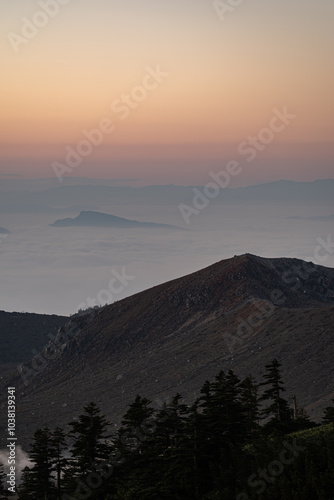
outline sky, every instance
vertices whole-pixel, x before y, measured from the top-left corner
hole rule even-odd
[[[332,25],[334,6],[332,0],[253,0],[217,2],[207,0],[0,0],[0,20],[2,73],[0,87],[2,98],[0,124],[0,179],[12,177],[35,178],[56,176],[55,162],[64,166],[67,176],[138,179],[145,184],[205,185],[210,169],[224,166],[228,160],[241,159],[247,167],[234,183],[235,187],[285,178],[308,181],[333,177],[334,68],[332,63],[334,40]],[[81,162],[66,158],[69,149],[78,153]],[[253,161],[246,152],[249,147],[256,149],[256,157]]]

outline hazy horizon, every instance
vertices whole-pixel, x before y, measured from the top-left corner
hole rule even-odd
[[[326,241],[332,230],[334,209],[331,196],[334,182],[299,183],[283,182],[241,189],[220,190],[215,198],[200,198],[198,193],[204,194],[206,188],[192,188],[169,186],[159,186],[148,188],[131,188],[124,186],[67,186],[68,177],[62,186],[46,190],[37,182],[36,192],[23,187],[23,191],[2,193],[0,226],[10,230],[10,234],[0,240],[0,254],[4,287],[0,291],[1,310],[70,315],[81,308],[113,302],[153,286],[198,270],[225,258],[245,253],[251,253],[265,257],[295,257],[334,268],[334,255],[328,252],[324,261],[317,260],[316,249],[319,245],[318,238]],[[177,231],[155,228],[49,227],[55,220],[78,215],[81,210],[91,210],[140,221],[161,223],[184,227],[187,231]],[[108,286],[115,272],[131,276],[127,284],[115,284],[117,292],[112,294]],[[183,213],[179,206],[186,207]]]

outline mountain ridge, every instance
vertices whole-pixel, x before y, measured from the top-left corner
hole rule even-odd
[[[21,423],[21,435],[31,434],[33,427],[30,417],[34,414],[34,425],[53,426],[67,422],[87,402],[95,400],[106,415],[116,423],[137,393],[156,401],[164,400],[180,392],[190,404],[205,380],[212,378],[220,370],[234,369],[241,377],[253,373],[258,379],[265,365],[276,357],[282,363],[288,398],[296,393],[300,399],[297,403],[306,408],[312,418],[318,418],[334,393],[334,369],[332,361],[334,349],[334,270],[292,258],[261,258],[248,253],[218,262],[199,271],[154,287],[81,316],[71,318],[69,322],[59,330],[53,346],[49,342],[38,361],[44,369],[39,370],[31,364],[24,365],[27,385],[19,374],[8,377],[4,382],[18,387],[22,412],[18,419]],[[49,350],[56,347],[57,355],[43,364]]]

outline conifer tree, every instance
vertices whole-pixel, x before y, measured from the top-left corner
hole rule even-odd
[[[207,440],[212,442],[212,444],[217,450],[222,446],[231,442],[236,443],[241,441],[246,431],[246,419],[245,410],[240,400],[241,388],[239,379],[232,370],[229,370],[227,375],[222,371],[217,375],[212,383],[206,383],[201,390],[202,395],[199,400],[200,406],[203,410],[203,423],[208,435]]]
[[[111,450],[107,428],[110,424],[100,412],[100,410],[95,403],[92,402],[83,408],[83,413],[79,416],[77,421],[73,421],[69,423],[70,429],[68,436],[70,440],[71,456],[68,460],[62,483],[66,495],[62,494],[62,500],[68,499],[81,498],[85,495],[89,496],[90,500],[103,500],[108,497],[105,489],[107,486],[104,467],[108,462]]]
[[[21,482],[19,488],[19,499],[22,500],[29,500],[33,498],[34,490],[34,479],[31,470],[32,469],[27,466],[22,470]]]
[[[324,409],[323,423],[325,424],[329,424],[332,423],[334,429],[334,399],[332,399],[333,406],[329,406]]]
[[[186,458],[185,462],[188,468],[188,491],[192,500],[200,498],[201,482],[201,432],[200,427],[201,419],[198,410],[198,400],[193,405],[185,410],[181,412],[187,415],[183,425],[184,429],[182,437],[181,444],[183,451],[183,457]]]
[[[8,491],[6,487],[6,474],[5,474],[3,465],[0,461],[0,499],[7,500],[8,496]]]
[[[163,484],[163,489],[165,493],[175,498],[187,498],[186,492],[191,491],[193,482],[193,469],[194,453],[192,433],[188,420],[189,408],[181,402],[182,397],[179,393],[174,396],[170,402],[165,404],[162,409],[158,412],[156,419],[156,429],[153,438],[153,443],[156,448],[156,452],[161,458],[161,467],[164,471]]]
[[[297,413],[296,417],[293,421],[292,429],[297,431],[300,430],[310,429],[315,427],[318,425],[313,421],[312,421],[304,408],[299,408],[301,409],[297,409]]]
[[[291,421],[291,412],[287,401],[281,397],[282,394],[285,390],[280,372],[281,364],[275,359],[270,363],[265,366],[267,372],[263,375],[264,381],[258,385],[266,388],[259,401],[269,402],[269,405],[261,411],[264,418],[272,416],[272,420],[273,420],[281,424],[286,423]]]
[[[54,479],[52,474],[53,470],[52,460],[53,456],[53,449],[50,430],[47,428],[39,429],[35,432],[30,449],[30,458],[33,463],[31,468],[25,467],[23,475],[22,488],[22,493],[19,497],[26,498],[33,498],[47,500],[54,500],[56,497]]]
[[[68,471],[73,476],[84,476],[95,471],[99,462],[103,462],[103,460],[107,459],[109,450],[107,440],[110,436],[106,434],[106,430],[109,424],[105,417],[100,414],[100,410],[93,401],[84,407],[84,412],[79,417],[78,421],[73,421],[69,424],[71,429],[68,435],[73,439],[72,449],[71,453],[72,455]]]
[[[139,395],[137,395],[134,402],[130,405],[122,420],[120,429],[118,433],[118,445],[121,451],[126,454],[129,451],[133,451],[134,454],[141,453],[142,447],[144,442],[151,432],[150,426],[153,422],[152,417],[154,413],[154,409],[150,406],[151,402],[148,398],[143,398]]]
[[[240,385],[241,390],[240,397],[241,404],[243,405],[245,411],[246,421],[246,425],[247,433],[250,434],[254,433],[259,427],[260,414],[259,407],[258,385],[253,377],[250,375],[243,380]]]
[[[66,441],[66,437],[65,433],[62,428],[57,427],[51,434],[52,456],[51,460],[53,467],[55,471],[56,480],[57,500],[61,500],[62,492],[62,475],[65,469],[67,464],[67,460],[64,456],[64,451],[66,451],[68,447]]]
[[[159,452],[163,452],[173,447],[176,447],[184,431],[184,422],[185,418],[184,416],[187,411],[187,406],[180,403],[182,397],[178,392],[169,403],[165,403],[161,409],[157,414],[156,419],[156,427],[154,435],[156,441],[160,441],[160,448]]]
[[[151,406],[151,400],[137,395],[134,402],[130,404],[121,422],[121,426],[117,434],[115,445],[117,452],[122,458],[123,463],[119,466],[116,474],[117,478],[118,490],[123,494],[125,499],[131,490],[133,494],[148,490],[148,495],[154,497],[150,484],[153,480],[153,474],[149,477],[146,475],[151,473],[150,464],[151,450],[147,445],[147,441],[151,439],[151,435],[154,430],[154,420],[153,418],[154,410]]]

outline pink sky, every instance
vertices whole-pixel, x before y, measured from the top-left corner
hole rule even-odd
[[[210,170],[224,168],[224,164],[232,158],[246,164],[242,176],[235,180],[236,186],[284,178],[306,180],[333,177],[333,139],[334,121],[332,48],[334,44],[332,24],[334,10],[332,1],[321,0],[316,4],[308,0],[300,0],[275,2],[244,2],[233,10],[225,20],[220,19],[211,2],[184,0],[169,2],[151,0],[122,2],[118,1],[70,2],[60,8],[58,14],[37,31],[34,36],[14,49],[11,36],[24,33],[24,19],[33,20],[39,7],[35,2],[19,0],[15,2],[3,2],[0,7],[0,25],[8,40],[0,49],[2,64],[1,90],[4,97],[1,107],[0,130],[0,177],[8,174],[28,177],[54,177],[53,161],[65,162],[67,145],[76,148],[84,138],[83,131],[91,131],[107,119],[116,127],[114,131],[103,135],[103,139],[69,176],[140,178],[149,183],[197,184],[206,182]],[[237,151],[238,145],[262,136],[267,140],[251,162]],[[271,139],[263,130],[270,128],[275,111],[286,109],[296,117],[278,131],[278,123]],[[164,75],[155,79],[151,74],[158,69]]]

